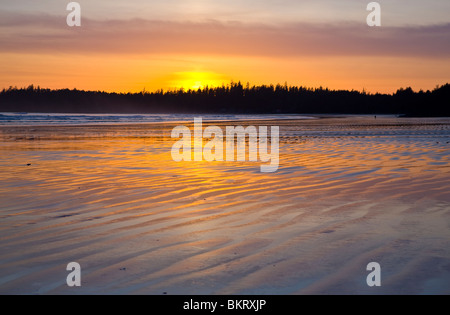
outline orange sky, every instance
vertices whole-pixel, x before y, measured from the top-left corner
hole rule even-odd
[[[135,92],[144,90],[150,91],[162,88],[166,90],[179,87],[190,88],[226,84],[233,80],[258,84],[285,83],[313,87],[323,86],[335,89],[350,89],[392,93],[399,87],[411,86],[415,89],[433,89],[436,85],[445,83],[450,72],[450,66],[442,67],[442,60],[431,60],[425,63],[419,58],[409,58],[401,59],[389,57],[329,57],[317,58],[311,57],[278,59],[273,57],[205,56],[151,56],[92,55],[84,56],[59,55],[5,54],[1,59],[9,61],[2,66],[2,70],[10,75],[0,77],[1,86],[6,87],[12,84],[21,87],[31,84],[54,88],[75,88],[89,90],[102,90],[112,92]]]
[[[38,12],[17,8],[0,12],[0,87],[37,85],[48,88],[72,88],[123,92],[152,91],[157,89],[188,88],[226,84],[233,80],[252,84],[284,84],[337,89],[350,89],[391,93],[402,87],[427,90],[450,81],[450,23],[445,23],[445,17],[440,16],[440,23],[432,24],[432,15],[416,25],[393,23],[377,28],[369,28],[365,22],[367,13],[362,6],[346,18],[333,20],[321,19],[319,14],[315,19],[295,21],[287,9],[273,13],[277,23],[266,20],[258,23],[254,17],[264,11],[242,11],[249,8],[234,4],[235,14],[229,20],[218,14],[219,8],[202,11],[207,5],[205,1],[191,1],[196,15],[192,18],[159,19],[155,16],[146,19],[126,11],[122,17],[119,10],[112,12],[114,19],[106,19],[93,9],[82,16],[82,27],[72,29],[66,25],[64,7],[60,14]],[[209,19],[196,17],[212,13],[217,14]],[[247,17],[243,18],[235,12],[247,12]],[[348,0],[346,8],[353,8],[353,1]],[[160,10],[168,9],[161,5]]]

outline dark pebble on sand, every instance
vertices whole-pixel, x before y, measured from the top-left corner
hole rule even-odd
[[[31,166],[30,162],[29,164],[28,162],[27,166]]]

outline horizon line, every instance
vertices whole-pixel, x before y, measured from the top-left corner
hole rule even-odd
[[[51,91],[60,91],[67,90],[72,91],[89,92],[124,95],[131,94],[154,94],[180,92],[204,91],[208,89],[233,88],[231,87],[241,85],[243,89],[262,88],[264,87],[269,88],[275,88],[280,87],[289,89],[294,88],[303,89],[307,91],[319,91],[323,90],[333,92],[357,92],[361,94],[372,95],[395,95],[397,92],[407,90],[417,93],[424,92],[422,93],[432,92],[440,88],[450,84],[450,81],[442,84],[437,84],[433,90],[427,89],[414,90],[411,86],[402,87],[402,86],[397,88],[395,92],[388,93],[382,92],[369,92],[364,88],[361,90],[353,89],[334,89],[320,85],[319,87],[314,87],[299,85],[290,85],[286,82],[282,84],[281,83],[259,84],[252,84],[248,81],[244,84],[241,80],[236,81],[232,80],[226,84],[223,81],[221,85],[206,84],[197,88],[174,87],[172,88],[160,88],[149,90],[145,87],[142,90],[133,92],[131,91],[126,92],[101,90],[96,90],[92,89],[90,90],[80,89],[76,87],[70,88],[69,87],[63,88],[55,88],[41,87],[40,85],[30,84],[27,86],[20,87],[9,85],[11,86],[1,88],[0,93],[2,93],[13,90],[27,90],[31,89],[35,90],[37,89]]]

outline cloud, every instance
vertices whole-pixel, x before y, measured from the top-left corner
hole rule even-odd
[[[81,27],[70,28],[66,24],[66,16],[14,14],[0,14],[0,52],[21,53],[54,53],[59,52],[77,54],[194,54],[284,57],[307,56],[371,56],[424,57],[450,57],[450,24],[430,26],[400,27],[386,27],[370,28],[364,23],[338,23],[334,24],[296,23],[273,25],[210,21],[202,22],[180,22],[138,19],[126,20],[96,20],[83,18]]]

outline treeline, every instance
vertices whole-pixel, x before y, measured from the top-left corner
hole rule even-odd
[[[196,90],[178,90],[132,93],[109,93],[98,91],[88,91],[63,89],[59,90],[43,89],[32,85],[26,88],[15,88],[3,89],[0,93],[0,112],[43,112],[66,113],[191,113],[278,114],[294,113],[299,114],[390,114],[414,116],[450,116],[450,83],[437,87],[432,91],[423,91],[415,92],[411,88],[399,89],[395,94],[373,94],[358,91],[332,90],[321,88],[310,88],[282,85],[243,86],[240,82],[232,83],[225,86],[211,88],[207,87]]]

